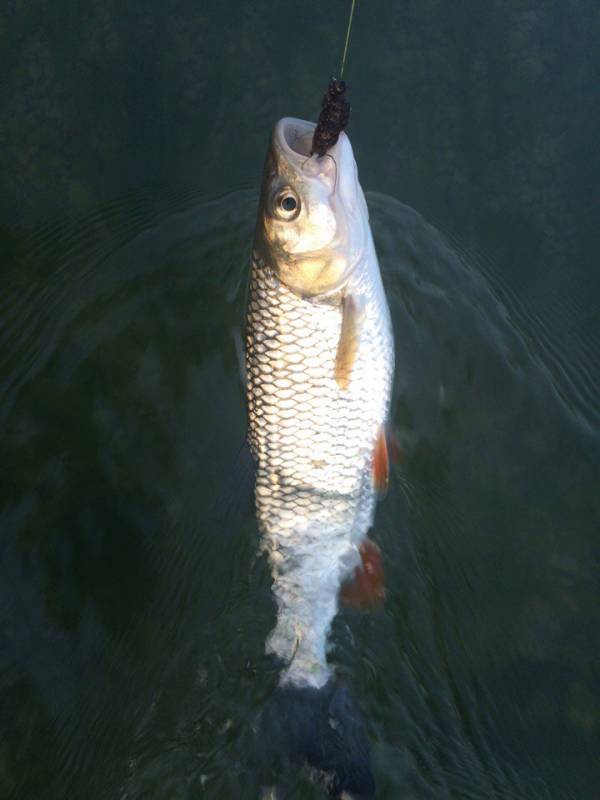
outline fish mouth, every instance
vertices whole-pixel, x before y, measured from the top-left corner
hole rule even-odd
[[[331,147],[327,154],[329,159],[311,153],[314,134],[316,127],[315,123],[291,117],[285,117],[276,124],[273,132],[272,145],[277,161],[281,164],[285,165],[295,173],[295,177],[309,180],[316,179],[329,184],[331,196],[336,194],[338,179],[338,169],[344,169],[348,160],[348,148],[350,153],[350,159],[353,163],[349,142],[343,132],[336,144]]]
[[[276,125],[274,132],[274,143],[291,159],[296,161],[310,157],[312,146],[312,141],[316,124],[303,120],[290,117],[282,118]]]

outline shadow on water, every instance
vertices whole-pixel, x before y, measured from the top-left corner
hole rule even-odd
[[[239,514],[220,513],[244,435],[244,405],[236,345],[244,312],[246,274],[256,206],[255,192],[240,190],[210,202],[190,193],[135,194],[72,223],[48,226],[32,237],[5,231],[2,242],[10,265],[1,306],[1,456],[7,479],[2,484],[0,593],[3,720],[0,772],[6,798],[138,798],[239,797],[240,780],[251,797],[260,792],[243,748],[246,737],[277,678],[262,653],[274,613],[267,567],[258,554],[253,511],[231,492]],[[553,318],[533,311],[484,259],[471,256],[410,209],[385,195],[371,194],[368,198],[395,330],[397,357],[394,414],[404,457],[377,517],[374,534],[385,556],[389,592],[385,609],[372,615],[341,613],[334,626],[332,659],[363,705],[373,745],[379,796],[393,798],[591,798],[596,785],[592,774],[600,723],[593,701],[594,660],[598,651],[598,418],[595,340],[553,337]],[[318,791],[302,776],[282,785],[285,797],[318,797]]]

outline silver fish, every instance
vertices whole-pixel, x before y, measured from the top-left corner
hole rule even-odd
[[[376,493],[377,456],[389,412],[394,360],[392,326],[370,228],[367,206],[359,181],[351,144],[345,132],[326,156],[309,155],[315,124],[287,117],[276,124],[266,160],[254,245],[247,314],[246,357],[249,443],[257,464],[255,492],[257,518],[264,548],[270,559],[278,617],[266,647],[284,662],[281,684],[321,689],[332,675],[327,660],[327,638],[337,609],[340,586],[360,562],[359,548],[373,522]]]

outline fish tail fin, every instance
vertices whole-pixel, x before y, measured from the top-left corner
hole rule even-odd
[[[375,787],[371,766],[369,745],[361,713],[347,688],[330,681],[322,689],[284,685],[279,687],[262,713],[258,730],[258,740],[271,766],[299,768],[303,763],[309,767],[314,777],[325,786],[330,796],[334,798],[348,797],[354,800],[367,800],[374,797]]]

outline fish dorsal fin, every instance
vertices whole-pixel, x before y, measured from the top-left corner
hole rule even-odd
[[[342,301],[342,322],[335,363],[335,378],[340,389],[346,390],[350,384],[351,375],[358,353],[361,327],[364,315],[363,304],[359,298],[351,294],[346,294]]]

